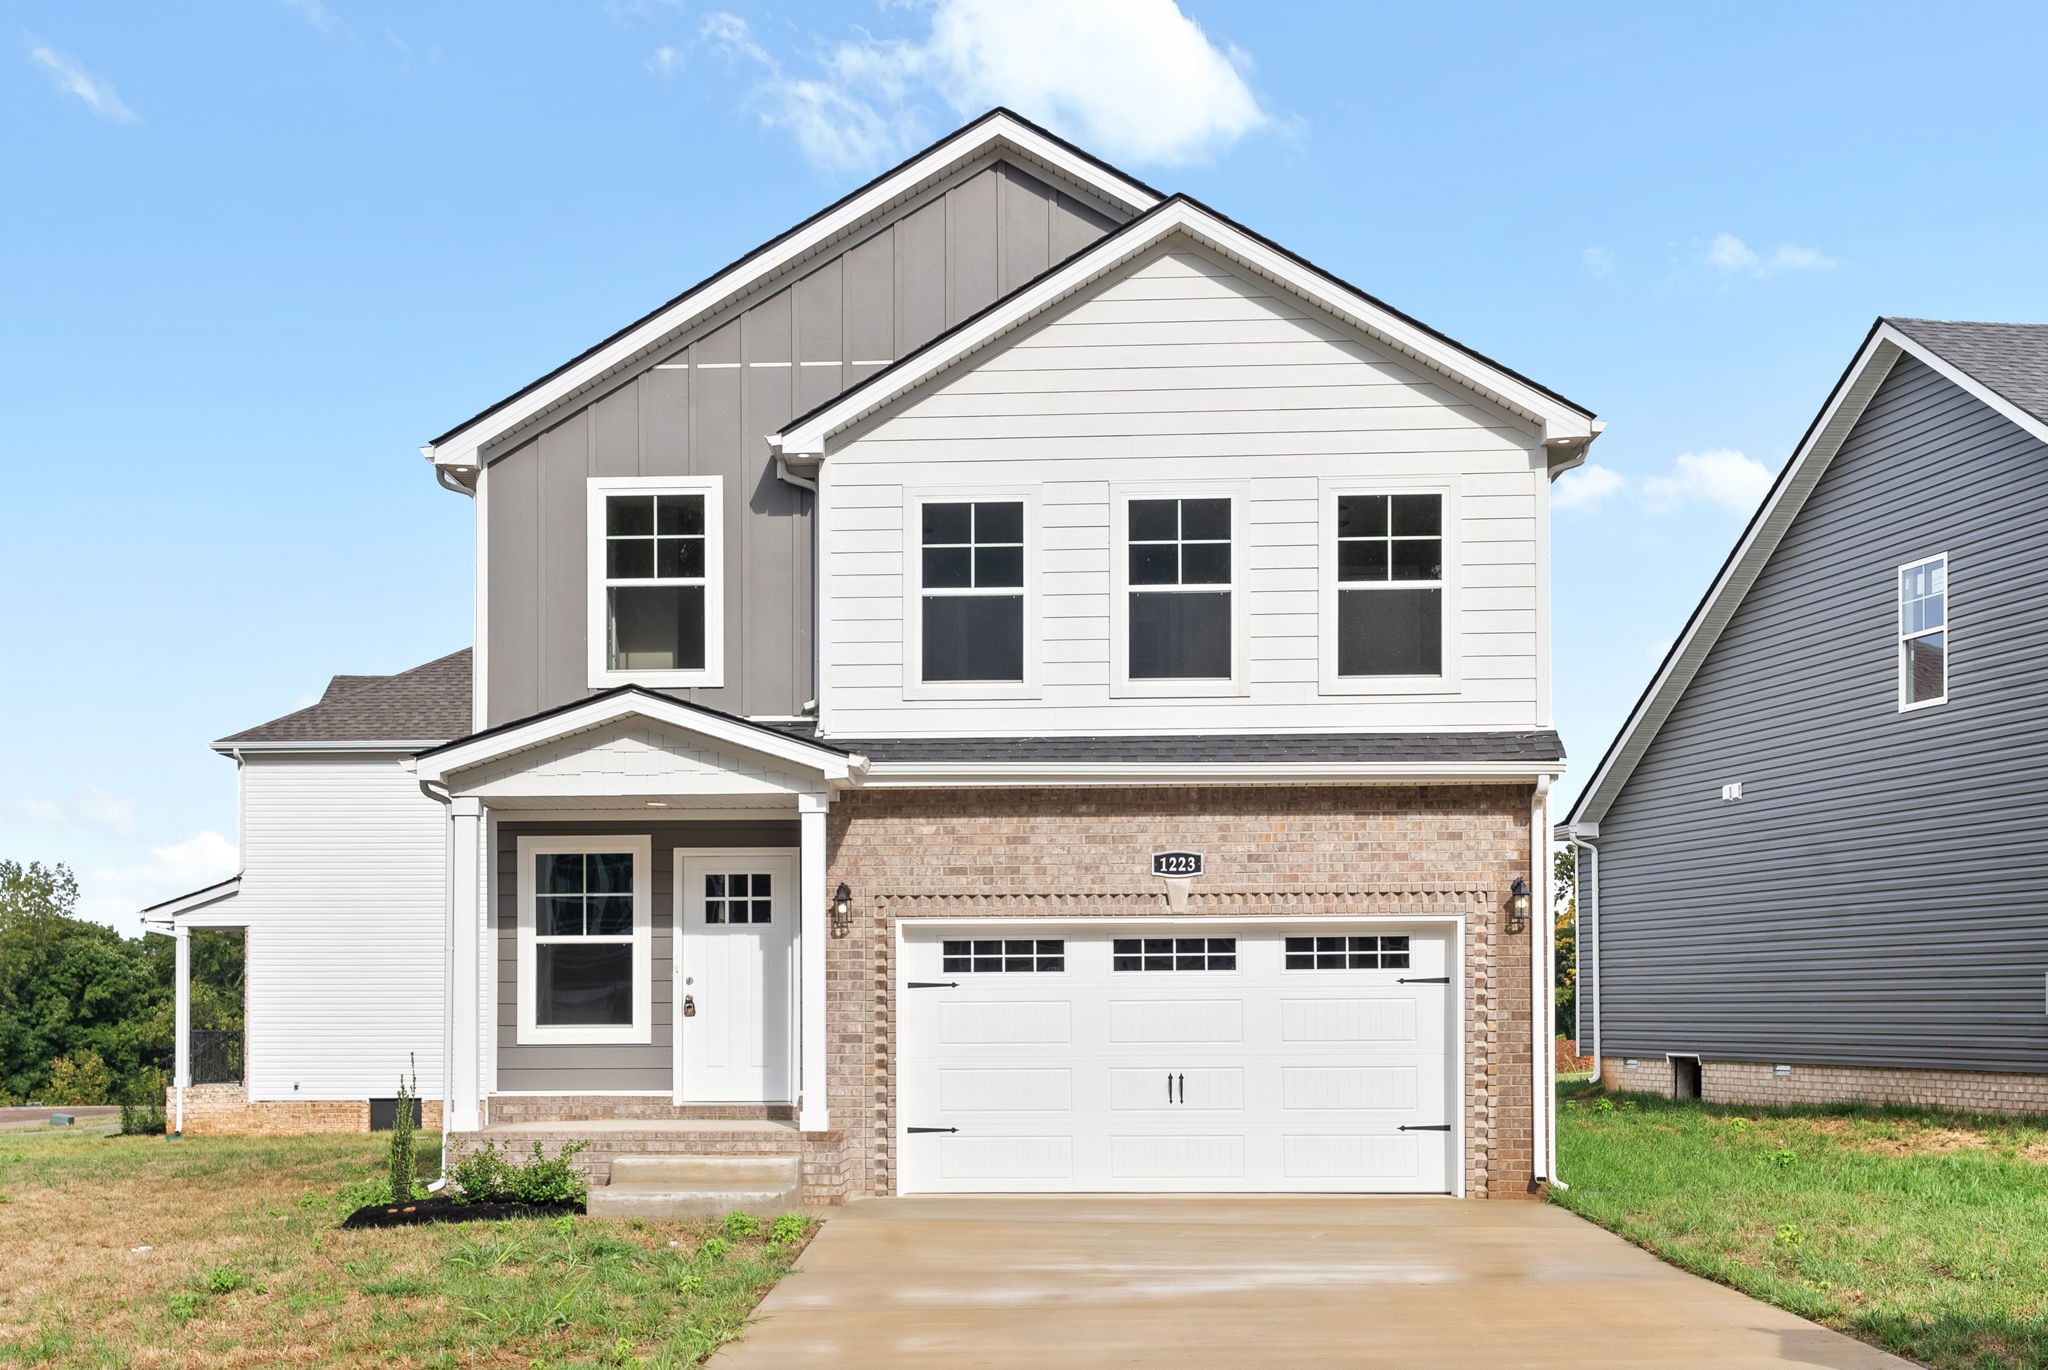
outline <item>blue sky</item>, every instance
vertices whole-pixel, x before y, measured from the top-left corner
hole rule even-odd
[[[1190,192],[1404,309],[1599,411],[1610,426],[1554,521],[1557,712],[1581,782],[1875,314],[2048,321],[2048,192],[2035,60],[2048,36],[2048,10],[2018,5],[1425,6],[1053,0],[1017,24],[1017,0],[828,5],[638,0],[540,5],[261,0],[198,7],[19,0],[0,39],[0,615],[0,855],[71,862],[93,915],[132,929],[128,911],[234,869],[233,769],[206,741],[311,701],[331,674],[401,670],[469,642],[469,504],[436,488],[416,447],[992,102],[1011,103],[1162,187]]]

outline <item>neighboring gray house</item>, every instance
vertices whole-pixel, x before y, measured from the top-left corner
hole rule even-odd
[[[710,1173],[735,1152],[806,1198],[959,1190],[1295,1190],[1527,1195],[1551,1174],[1549,951],[1527,904],[1549,869],[1549,791],[1561,768],[1548,663],[1548,488],[1600,431],[1592,414],[1189,199],[1156,191],[1005,111],[992,111],[427,445],[443,497],[475,501],[475,648],[393,676],[339,676],[319,704],[215,743],[242,768],[244,872],[162,908],[187,958],[192,927],[248,929],[248,1066],[242,1081],[194,1080],[184,975],[174,1122],[190,1132],[369,1127],[415,1060],[427,1117],[454,1145],[591,1138],[599,1180],[636,1152]]]
[[[2048,1112],[2048,512],[2048,326],[1881,319],[1875,325],[1579,799],[1565,831],[1581,843],[1582,1049],[1598,1053],[1607,1086],[1751,1103],[1857,1099]]]

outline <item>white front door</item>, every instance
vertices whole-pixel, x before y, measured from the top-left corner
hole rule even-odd
[[[1103,929],[1056,925],[907,929],[897,994],[902,1027],[899,1088],[902,1191],[1251,1191],[1451,1192],[1457,1153],[1454,960],[1443,924],[1358,923],[1124,925]]]
[[[676,851],[675,924],[678,946],[674,961],[675,1096],[678,1102],[788,1102],[791,1098],[795,959],[793,954],[797,857],[790,853],[752,849]]]

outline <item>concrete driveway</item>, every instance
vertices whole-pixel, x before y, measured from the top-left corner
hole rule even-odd
[[[713,1360],[715,1370],[831,1365],[835,1370],[994,1367],[1152,1367],[1281,1370],[1301,1366],[1408,1366],[1438,1368],[1832,1367],[1836,1370],[1906,1370],[1908,1363],[1669,1266],[1564,1211],[1536,1203],[1373,1198],[1063,1196],[881,1199],[855,1203],[831,1216],[793,1274],[768,1296],[742,1340]]]

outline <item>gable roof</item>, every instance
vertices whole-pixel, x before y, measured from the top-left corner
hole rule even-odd
[[[1303,298],[1433,372],[1449,378],[1541,426],[1546,443],[1572,444],[1574,461],[1601,429],[1592,412],[1393,307],[1184,194],[1174,194],[1072,257],[937,336],[932,341],[783,426],[768,442],[785,459],[821,459],[831,437],[942,373],[968,355],[989,346],[1167,238],[1180,234]]]
[[[471,650],[466,648],[403,672],[384,676],[335,676],[318,703],[213,742],[214,750],[290,750],[303,747],[331,748],[362,744],[411,750],[465,735],[471,731]]]
[[[1836,384],[1612,742],[1571,810],[1567,825],[1597,825],[1614,802],[1830,464],[1899,357],[1912,356],[2040,440],[2048,443],[2048,326],[1941,321],[1879,317]]]
[[[773,278],[781,277],[967,163],[1001,154],[1103,202],[1137,214],[1160,202],[1161,193],[1008,109],[997,107],[714,273],[538,379],[438,436],[420,450],[440,468],[472,468],[481,462],[481,449],[506,433],[573,401],[577,396],[659,348]]]

